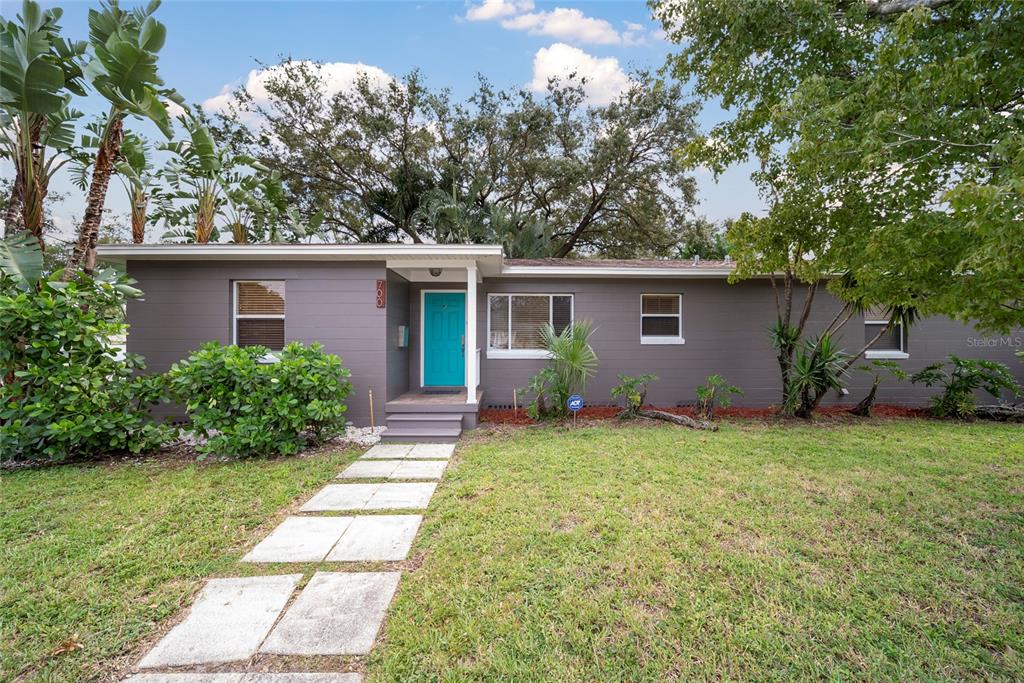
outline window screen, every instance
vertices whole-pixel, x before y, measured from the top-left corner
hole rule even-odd
[[[265,346],[272,350],[281,350],[285,342],[285,283],[281,281],[237,281],[235,285],[235,341],[238,346]]]
[[[681,321],[681,294],[643,294],[641,298],[641,338],[682,338]]]
[[[904,351],[903,336],[902,325],[898,323],[893,325],[875,342],[870,347],[871,350],[882,351]],[[865,325],[865,344],[870,343],[886,326],[886,322],[867,322]]]
[[[573,299],[572,295],[532,294],[528,295],[508,294],[491,294],[489,298],[489,323],[488,340],[489,348],[493,350],[543,350],[543,341],[541,330],[545,324],[551,324],[555,332],[560,334],[572,323]]]

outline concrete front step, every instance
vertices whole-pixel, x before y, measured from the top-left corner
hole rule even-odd
[[[461,413],[400,413],[396,414],[387,414],[386,425],[389,429],[432,429],[457,428],[461,430],[463,423],[463,417]]]
[[[462,434],[461,425],[452,427],[419,428],[397,427],[388,427],[381,435],[381,443],[411,443],[415,442],[430,443],[455,443]]]

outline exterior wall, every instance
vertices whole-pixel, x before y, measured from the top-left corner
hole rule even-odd
[[[145,356],[149,372],[162,372],[205,342],[215,340],[226,344],[232,341],[232,281],[245,279],[286,280],[285,341],[320,342],[327,352],[341,356],[343,365],[351,371],[353,390],[348,400],[348,418],[360,426],[369,422],[368,390],[373,388],[376,414],[383,418],[387,383],[387,349],[383,342],[386,331],[386,310],[375,308],[375,280],[386,278],[384,263],[352,262],[348,263],[324,262],[153,261],[131,260],[127,269],[145,295],[142,300],[130,300],[126,308],[130,328],[127,340],[127,351]]]
[[[573,293],[575,319],[589,318],[596,324],[591,342],[600,360],[597,376],[587,387],[586,395],[589,405],[611,404],[610,390],[617,382],[617,373],[636,375],[652,371],[661,379],[651,385],[648,401],[665,406],[693,403],[695,388],[710,374],[720,374],[746,392],[734,402],[738,405],[769,406],[780,400],[779,370],[766,333],[775,316],[774,296],[768,281],[749,281],[732,285],[717,279],[616,279],[486,280],[478,289],[478,343],[481,349],[481,385],[485,407],[511,405],[513,388],[523,386],[545,361],[534,359],[487,359],[487,293]],[[929,318],[910,328],[908,336],[909,359],[898,362],[911,373],[952,353],[967,358],[987,358],[1005,363],[1024,382],[1024,371],[1011,344],[985,348],[977,342],[986,336],[946,318]],[[683,345],[640,345],[640,295],[644,293],[683,293]],[[878,401],[922,406],[936,390],[889,380],[880,385]],[[410,387],[419,387],[419,289],[438,289],[446,286],[411,284]],[[825,327],[839,309],[841,304],[826,292],[818,292],[809,324],[811,332]],[[825,402],[852,406],[866,394],[872,377],[867,373],[851,370],[848,396],[830,395]],[[861,349],[864,337],[863,319],[852,319],[844,328],[839,342],[850,351]],[[1024,331],[1010,335],[1024,345]]]
[[[400,347],[400,326],[410,326],[410,301],[408,281],[396,274],[389,271],[387,277],[387,322],[386,329],[387,367],[386,371],[387,381],[387,400],[395,399],[409,389],[409,347]],[[412,333],[410,328],[410,339]]]

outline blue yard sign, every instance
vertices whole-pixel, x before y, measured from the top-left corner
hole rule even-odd
[[[574,394],[569,397],[567,403],[568,409],[574,413],[580,410],[584,407],[584,400],[580,395]]]

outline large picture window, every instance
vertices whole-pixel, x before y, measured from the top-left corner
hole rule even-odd
[[[562,294],[491,294],[488,298],[488,357],[529,358],[546,357],[541,332],[543,324],[551,324],[558,335],[573,321],[573,296]]]
[[[684,343],[682,331],[682,314],[681,310],[682,294],[641,294],[641,314],[640,318],[641,344],[657,345],[662,344],[680,344]]]
[[[234,293],[234,341],[239,346],[249,346],[260,345],[276,351],[283,348],[285,340],[285,281],[236,281]]]

